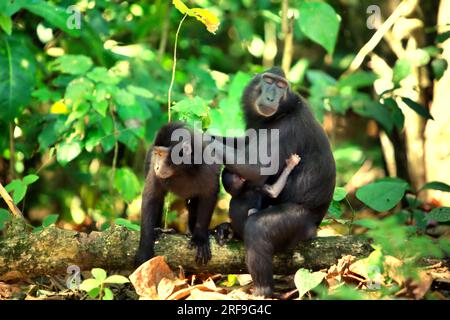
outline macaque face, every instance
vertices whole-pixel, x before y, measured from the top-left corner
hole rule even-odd
[[[287,81],[282,77],[278,75],[266,72],[268,73],[262,74],[261,79],[259,86],[260,92],[256,99],[254,103],[254,107],[257,112],[261,115],[265,117],[269,117],[276,113],[279,107],[280,102],[285,98],[288,91],[289,85]]]
[[[152,161],[153,165],[153,169],[157,177],[161,179],[166,179],[171,177],[176,172],[170,159],[170,148],[166,147],[158,146],[154,146],[152,155],[153,159]]]

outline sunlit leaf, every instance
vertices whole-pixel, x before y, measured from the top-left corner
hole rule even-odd
[[[100,268],[93,268],[91,271],[92,274],[95,279],[102,282],[106,279],[107,275],[105,270]]]
[[[173,2],[172,2],[178,11],[179,10],[182,14],[186,14],[188,12],[189,8],[180,0],[173,0]]]
[[[80,290],[82,290],[88,292],[89,292],[94,289],[100,287],[101,283],[102,282],[96,279],[85,279],[80,285]]]
[[[326,49],[329,54],[333,54],[338,35],[340,24],[340,17],[330,5],[324,2],[302,2],[299,9],[300,16],[297,20],[302,31],[306,36]]]
[[[102,300],[113,300],[114,298],[113,292],[108,288],[104,288],[104,296],[103,294]]]
[[[189,11],[197,18],[197,20],[201,21],[206,27],[208,31],[214,34],[217,30],[220,24],[220,22],[217,16],[215,15],[210,11],[206,9],[198,8],[194,8]]]
[[[29,174],[31,175],[28,175],[23,178],[23,182],[27,185],[29,185],[35,182],[39,179],[39,176],[33,174]]]
[[[51,68],[54,70],[69,74],[76,75],[84,74],[92,67],[93,63],[91,58],[87,56],[81,55],[73,55],[67,54],[58,58],[52,63]]]
[[[68,142],[64,141],[58,145],[57,150],[57,160],[60,164],[64,166],[65,165],[74,159],[81,153],[82,149],[82,147],[81,142],[77,141]]]
[[[56,223],[59,217],[59,215],[57,214],[51,214],[44,218],[42,225],[43,227],[47,227],[51,225]]]
[[[11,17],[8,16],[4,14],[0,13],[0,26],[7,35],[11,35],[12,29],[12,22]]]
[[[114,275],[107,277],[104,281],[104,283],[118,284],[122,284],[130,282],[128,278],[120,275]]]
[[[347,190],[346,192],[345,188],[340,187],[336,187],[333,194],[333,200],[336,201],[340,201],[344,199],[347,194]]]
[[[296,286],[299,292],[299,296],[300,298],[304,296],[307,292],[313,289],[319,285],[325,277],[327,273],[321,272],[317,272],[311,273],[309,270],[301,268],[296,272],[294,280]]]

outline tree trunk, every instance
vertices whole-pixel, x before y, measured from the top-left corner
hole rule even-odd
[[[82,270],[89,270],[94,267],[100,267],[109,270],[133,270],[133,260],[138,245],[139,233],[120,226],[115,226],[103,232],[93,232],[89,235],[69,230],[64,230],[51,226],[38,233],[29,233],[24,222],[15,218],[7,231],[4,239],[0,241],[0,280],[6,280],[54,274],[65,274],[69,265],[77,265]],[[243,243],[239,241],[232,241],[222,247],[217,245],[214,239],[210,239],[212,254],[212,260],[205,266],[198,266],[194,260],[195,255],[193,251],[188,249],[188,238],[184,235],[173,235],[163,234],[155,244],[155,255],[164,255],[171,268],[176,269],[181,266],[188,272],[205,272],[229,274],[246,272]],[[300,267],[319,269],[328,267],[335,263],[343,255],[349,254],[360,257],[367,256],[371,251],[369,244],[364,239],[354,236],[344,237],[320,237],[314,240],[299,244],[292,252],[276,256],[274,260],[275,274],[292,274]]]
[[[425,162],[427,181],[440,181],[450,184],[450,147],[449,143],[450,129],[449,121],[450,117],[450,109],[449,105],[450,97],[450,72],[448,67],[443,76],[434,82],[434,97],[431,108],[431,113],[434,117],[434,121],[428,121],[426,125],[425,134]],[[441,0],[438,15],[438,32],[442,33],[449,30],[448,25],[450,22],[450,0]],[[438,191],[430,191],[429,196],[438,200],[444,205],[450,206],[450,193]],[[442,45],[443,51],[442,56],[450,65],[450,39],[447,39]]]

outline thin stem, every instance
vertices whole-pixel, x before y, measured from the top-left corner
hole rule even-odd
[[[345,199],[350,208],[352,212],[351,221],[350,219],[349,235],[351,235],[353,226],[353,224],[355,216],[355,211],[351,204],[350,203],[347,197],[345,197]]]
[[[117,134],[116,129],[116,123],[113,108],[111,105],[110,112],[113,122],[113,128],[115,141],[114,148],[114,152],[112,166],[111,180],[112,179],[110,186],[112,192],[112,187],[114,184],[115,173],[117,165],[118,151],[118,147],[119,149]]]
[[[170,123],[171,119],[171,94],[173,86],[175,75],[176,66],[177,60],[176,55],[177,57],[177,49],[178,37],[182,24],[188,15],[186,13],[178,25],[178,27],[175,38],[174,51],[174,55],[173,57],[174,61],[172,71],[172,75],[170,84],[168,92],[168,120]]]
[[[8,192],[6,190],[0,182],[0,195],[4,200],[12,213],[15,217],[19,217],[23,218],[22,212],[20,210],[15,204]]]
[[[14,123],[10,123],[9,126],[9,135],[10,159],[9,169],[10,171],[10,178],[13,179],[15,178],[15,151],[14,132],[14,127],[15,127]]]

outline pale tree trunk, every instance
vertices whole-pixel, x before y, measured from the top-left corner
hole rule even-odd
[[[431,108],[431,113],[434,117],[434,121],[428,121],[425,130],[425,151],[426,157],[425,161],[426,177],[428,181],[441,181],[450,184],[450,72],[448,68],[441,79],[435,81],[434,86],[434,97]],[[449,26],[450,22],[450,0],[441,0],[438,15],[438,32],[441,33],[450,30]],[[443,205],[450,206],[450,193],[446,193],[438,191],[430,191],[429,196],[442,202]],[[443,52],[442,56],[450,64],[450,38],[442,44]]]

